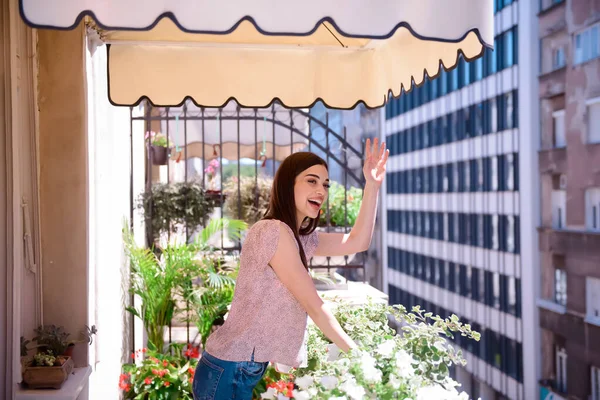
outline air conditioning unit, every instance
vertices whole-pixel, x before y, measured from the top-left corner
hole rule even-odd
[[[562,190],[566,190],[567,184],[567,177],[565,174],[561,174],[559,180],[559,188]]]

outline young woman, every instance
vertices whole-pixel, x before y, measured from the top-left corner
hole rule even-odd
[[[280,370],[302,366],[306,359],[305,335],[308,315],[327,337],[344,352],[357,346],[346,334],[320,298],[308,273],[308,263],[312,256],[341,256],[368,250],[371,241],[376,215],[378,191],[383,180],[389,151],[375,139],[373,144],[367,139],[363,171],[366,181],[361,207],[355,224],[349,234],[316,232],[320,211],[328,196],[329,182],[327,164],[317,155],[307,152],[294,153],[285,159],[277,171],[273,184],[269,206],[264,218],[253,225],[246,236],[240,258],[240,267],[230,311],[225,323],[210,336],[196,370],[193,383],[194,399],[199,400],[251,399],[253,389],[260,380],[270,361]]]

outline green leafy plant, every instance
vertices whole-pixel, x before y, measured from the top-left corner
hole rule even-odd
[[[215,205],[214,201],[208,198],[202,185],[197,182],[191,181],[165,184],[161,183],[154,184],[150,190],[143,193],[138,197],[137,206],[142,211],[152,230],[152,237],[157,238],[161,233],[174,232],[179,227],[193,231],[202,224],[206,216],[210,214]]]
[[[151,132],[146,132],[145,139],[147,140],[149,139],[151,145],[161,147],[172,147],[172,142],[169,140],[168,142],[166,135],[162,133],[158,132],[150,131]]]
[[[61,355],[56,355],[50,350],[49,350],[35,354],[31,363],[31,366],[42,367],[51,367],[62,366],[68,359]]]
[[[409,312],[401,305],[392,306],[371,303],[359,308],[345,304],[339,304],[334,313],[343,328],[360,347],[347,353],[342,352],[326,338],[313,323],[308,328],[308,366],[292,371],[292,375],[283,375],[276,381],[271,378],[263,380],[258,391],[254,392],[254,398],[275,399],[279,394],[295,400],[340,398],[357,399],[367,398],[388,399],[466,399],[466,394],[457,392],[458,383],[449,377],[449,367],[454,364],[465,365],[461,352],[455,350],[444,338],[459,334],[474,340],[480,340],[479,333],[472,331],[469,325],[462,325],[455,314],[446,319],[425,312],[417,306]],[[390,317],[399,322],[402,328],[397,333],[388,323]]]
[[[239,266],[239,260],[235,259],[230,263],[224,263],[219,253],[210,244],[212,238],[225,229],[230,239],[240,240],[242,234],[247,228],[247,224],[239,220],[213,219],[198,235],[193,246],[193,250],[200,253],[202,264],[197,271],[201,284],[202,290],[190,291],[186,299],[190,299],[189,304],[196,312],[194,321],[199,331],[203,347],[216,321],[223,319],[233,298],[235,286],[235,280]]]
[[[350,187],[345,191],[344,186],[332,181],[329,191],[328,210],[322,213],[319,224],[321,226],[327,225],[327,214],[329,217],[331,226],[337,226],[341,227],[354,225],[360,209],[362,196],[362,190],[356,187]]]
[[[243,176],[239,178],[233,177],[226,182],[223,189],[226,199],[224,205],[224,213],[231,218],[238,218],[245,221],[250,225],[252,225],[263,217],[267,209],[269,202],[271,189],[273,181],[272,178],[248,176]],[[240,208],[238,211],[238,202]],[[238,184],[239,186],[239,195],[238,192]]]
[[[189,308],[191,304],[201,305],[202,295],[212,287],[221,288],[226,284],[233,284],[233,279],[209,267],[214,260],[214,252],[209,243],[213,236],[222,232],[234,239],[239,239],[243,230],[248,226],[242,221],[222,219],[213,219],[196,237],[192,244],[170,244],[162,251],[161,255],[157,255],[149,249],[140,247],[135,244],[131,233],[126,226],[123,233],[126,251],[131,263],[131,291],[140,297],[142,303],[140,308],[126,307],[127,311],[141,319],[148,335],[148,344],[161,351],[164,346],[164,329],[177,313],[189,314]],[[177,299],[181,299],[186,306],[177,306]],[[199,285],[194,283],[198,277],[203,284]]]
[[[95,326],[90,327],[86,326],[86,330],[79,333],[84,338],[80,340],[69,340],[70,334],[64,330],[64,327],[52,324],[40,326],[35,329],[36,336],[31,340],[37,343],[33,348],[43,348],[46,352],[50,351],[53,355],[58,356],[65,354],[66,350],[71,346],[78,343],[87,343],[91,345],[93,340],[93,336],[98,332]],[[22,342],[21,355],[28,350],[26,346],[28,341]]]
[[[152,347],[141,349],[132,354],[132,359],[137,362],[122,365],[122,373],[119,378],[119,387],[122,391],[124,399],[170,399],[193,400],[192,383],[199,356],[199,352],[197,348],[190,352],[190,345],[184,353],[184,344],[170,344],[168,353],[164,354]]]

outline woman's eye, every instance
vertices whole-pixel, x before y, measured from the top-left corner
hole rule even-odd
[[[308,182],[312,184],[316,183],[316,180],[312,179],[311,178]]]
[[[325,184],[324,186],[327,190],[328,188],[329,190],[330,186],[329,184]]]

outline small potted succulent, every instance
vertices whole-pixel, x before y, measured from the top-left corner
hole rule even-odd
[[[25,370],[23,372],[23,381],[28,387],[33,389],[50,388],[59,389],[68,378],[73,369],[74,364],[71,357],[62,355],[55,355],[52,350],[45,350],[34,355],[33,360],[26,364]]]
[[[149,156],[154,166],[155,165],[166,165],[170,156],[170,151],[172,143],[169,141],[165,135],[159,132],[149,131],[151,132],[147,132],[145,137],[149,144]]]
[[[97,330],[95,326],[89,327],[86,326],[86,330],[81,332],[83,339],[79,340],[69,340],[70,334],[66,332],[62,326],[50,325],[44,325],[35,329],[36,336],[31,340],[37,343],[29,348],[28,345],[31,342],[21,337],[21,352],[23,371],[23,382],[31,388],[60,388],[67,379],[74,366],[72,355],[75,344],[80,343],[87,343],[91,345],[93,340],[92,336],[96,334]],[[37,349],[37,352],[30,361],[26,361],[28,350]]]

